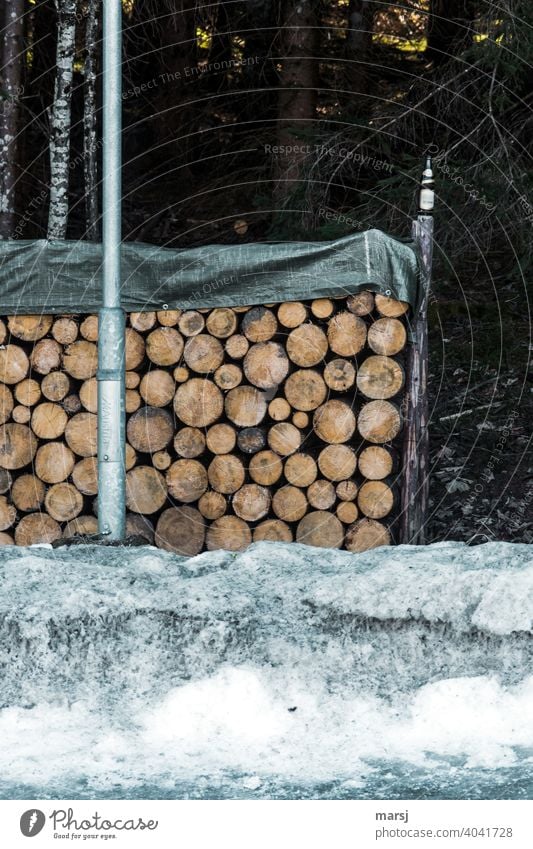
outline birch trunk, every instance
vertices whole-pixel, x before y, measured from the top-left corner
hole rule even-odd
[[[84,169],[86,221],[87,225],[86,236],[89,241],[99,241],[98,190],[97,119],[97,97],[96,92],[99,19],[101,0],[89,0],[87,12],[86,33],[85,77],[84,94]]]
[[[8,239],[12,237],[15,223],[15,191],[17,168],[19,109],[22,75],[24,16],[24,0],[12,0],[4,5],[0,65],[2,97],[0,101],[0,239]]]
[[[50,141],[50,198],[48,228],[48,239],[65,239],[67,230],[71,112],[73,67],[75,52],[76,0],[56,0],[58,15],[58,32],[56,62],[56,78],[53,104],[51,114]]]

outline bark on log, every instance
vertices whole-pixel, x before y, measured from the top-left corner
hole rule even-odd
[[[203,432],[200,429],[191,427],[185,427],[178,430],[174,437],[174,449],[179,456],[187,459],[191,459],[199,456],[204,452],[206,445],[206,439]]]
[[[316,480],[318,471],[316,462],[310,455],[302,453],[296,453],[286,459],[284,470],[285,477],[290,484],[299,487],[308,487]]]
[[[225,346],[225,350],[228,356],[234,359],[243,359],[249,348],[249,343],[245,336],[238,334],[228,337]]]
[[[45,402],[36,406],[31,417],[31,426],[34,433],[41,439],[56,439],[62,435],[65,431],[68,419],[67,415],[61,406],[52,402]]]
[[[168,491],[171,496],[179,501],[186,503],[191,503],[198,500],[208,487],[208,478],[206,469],[200,462],[194,459],[180,459],[173,463],[168,470],[166,474],[166,480]]]
[[[185,345],[183,357],[187,365],[194,371],[201,374],[209,374],[217,370],[222,363],[224,358],[224,351],[222,345],[218,339],[207,334],[199,334],[188,339]]]
[[[406,343],[406,332],[404,324],[399,320],[395,318],[381,318],[374,322],[370,327],[368,331],[368,345],[377,355],[392,356],[400,352],[404,347]]]
[[[285,302],[279,306],[277,315],[280,323],[283,327],[290,329],[294,329],[307,320],[307,310],[305,305],[300,302]]]
[[[79,380],[86,380],[96,375],[98,360],[96,344],[83,340],[79,340],[66,347],[63,356],[63,367],[66,372],[73,377]]]
[[[17,546],[28,546],[40,543],[51,543],[61,538],[61,528],[57,521],[50,516],[44,513],[33,513],[23,517],[18,524],[15,530],[15,542]]]
[[[252,541],[252,535],[249,526],[241,519],[235,516],[222,516],[211,524],[207,531],[206,540],[206,546],[209,551],[222,549],[230,551],[243,551]]]
[[[393,458],[388,450],[378,445],[370,446],[364,449],[359,456],[359,472],[366,478],[370,480],[381,480],[390,475],[393,469]]]
[[[319,455],[318,460],[318,466],[323,476],[330,481],[337,482],[350,478],[354,474],[357,464],[357,458],[355,453],[352,448],[344,444],[330,444],[323,449]]]
[[[368,398],[382,400],[391,398],[398,394],[404,385],[404,373],[402,367],[392,358],[385,356],[369,356],[359,367],[357,375],[357,388]]]
[[[224,391],[228,391],[238,386],[242,381],[243,376],[241,368],[234,364],[224,363],[215,371],[214,378],[215,382],[220,389]]]
[[[287,339],[286,347],[289,358],[297,365],[304,367],[311,367],[316,365],[323,360],[327,353],[328,349],[328,341],[326,335],[317,325],[309,324],[303,324],[291,331]]]
[[[293,541],[293,535],[289,526],[281,520],[277,519],[269,519],[260,523],[253,532],[253,543],[263,541],[284,542],[288,543]]]
[[[213,491],[208,491],[201,496],[198,503],[198,508],[203,517],[211,521],[219,518],[225,514],[227,509],[227,502],[224,496],[220,493]]]
[[[358,506],[362,513],[369,518],[376,519],[381,519],[388,515],[392,510],[394,503],[394,496],[392,491],[388,485],[382,481],[367,481],[359,488],[358,501]]]
[[[358,429],[361,436],[367,441],[380,444],[392,441],[399,433],[402,425],[400,412],[398,408],[388,401],[375,400],[365,404],[361,409],[358,419]]]
[[[321,375],[316,371],[312,369],[301,369],[292,373],[285,382],[284,391],[287,400],[294,409],[308,412],[317,409],[325,400],[327,393],[327,387]]]
[[[10,385],[18,383],[25,378],[29,370],[29,360],[24,350],[18,346],[13,344],[9,344],[4,347],[0,348],[0,381]]]
[[[244,385],[229,391],[224,402],[224,406],[226,414],[231,421],[240,427],[252,427],[257,425],[262,421],[266,414],[267,408],[267,404],[263,394],[257,388]]]
[[[237,491],[244,484],[245,478],[245,472],[244,467],[239,458],[231,454],[225,455],[217,455],[211,462],[208,469],[208,478],[211,488],[218,492],[225,494],[231,494]]]
[[[157,547],[187,557],[195,556],[202,551],[205,539],[205,522],[199,511],[194,508],[186,506],[182,507],[172,507],[164,511],[159,518],[156,528],[155,543]]]
[[[237,317],[233,310],[228,308],[219,308],[213,310],[208,316],[206,323],[207,329],[211,335],[220,339],[226,339],[234,334],[237,327]]]
[[[278,329],[277,319],[273,312],[269,309],[260,306],[253,308],[246,313],[242,321],[241,326],[242,332],[251,343],[267,342],[274,336]]]
[[[287,522],[299,521],[305,515],[308,506],[308,502],[305,494],[302,490],[290,485],[286,485],[275,492],[272,499],[272,510],[278,518]]]
[[[58,522],[64,522],[69,521],[77,517],[81,512],[83,508],[83,497],[76,487],[68,483],[64,482],[53,485],[47,492],[45,499],[45,506],[48,514]]]
[[[234,448],[236,444],[237,436],[234,428],[229,425],[221,422],[210,427],[206,435],[206,440],[207,448],[214,454],[229,454]]]
[[[374,296],[372,292],[367,291],[363,291],[347,297],[347,306],[348,310],[357,316],[364,316],[370,314],[374,308]]]
[[[68,395],[70,388],[70,382],[68,377],[64,372],[58,371],[54,371],[45,376],[41,383],[41,389],[42,393],[48,400],[56,402],[62,400]]]
[[[327,336],[329,344],[333,352],[343,357],[349,357],[354,356],[360,352],[365,345],[367,336],[367,329],[366,324],[363,319],[349,312],[340,312],[333,317],[328,323],[328,329]]]
[[[336,502],[336,495],[335,488],[331,482],[323,479],[317,479],[307,490],[307,497],[309,504],[317,510],[327,510]]]
[[[288,456],[299,450],[302,440],[302,434],[292,423],[282,422],[273,426],[268,433],[268,444],[270,448],[278,454],[284,457]]]
[[[22,468],[30,463],[35,456],[37,449],[37,440],[30,428],[23,424],[13,423],[9,423],[0,426],[0,467],[10,470]]]
[[[159,511],[165,503],[167,496],[167,489],[164,477],[158,470],[148,466],[137,466],[126,473],[126,507],[133,512],[150,515]]]
[[[221,415],[224,408],[224,400],[220,389],[212,382],[207,379],[193,378],[178,387],[174,400],[174,410],[179,419],[186,425],[201,427],[206,427],[214,423]],[[226,403],[232,392],[239,392],[240,388],[231,391],[227,397]]]
[[[59,368],[61,363],[62,347],[53,339],[41,339],[34,347],[30,357],[30,365],[32,371],[42,375],[46,375]]]
[[[46,483],[51,484],[62,482],[71,474],[75,464],[75,458],[73,452],[63,442],[51,442],[39,447],[35,456],[35,472],[40,479]]]
[[[275,389],[287,376],[289,368],[289,362],[283,347],[277,342],[261,342],[252,345],[245,357],[243,365],[246,378],[252,384],[262,389]]]
[[[236,515],[247,522],[255,522],[265,517],[268,513],[271,502],[271,495],[267,488],[257,484],[244,484],[234,495],[232,501],[232,506]]]
[[[345,545],[348,551],[355,552],[360,552],[382,546],[386,546],[391,544],[391,539],[389,531],[384,525],[377,521],[369,518],[365,518],[357,521],[347,529],[345,540]]]
[[[268,450],[264,450],[253,456],[249,465],[249,474],[253,481],[261,485],[268,486],[277,482],[281,476],[283,471],[283,465],[279,456],[272,451]]]
[[[341,548],[344,540],[344,529],[342,524],[335,515],[327,511],[319,510],[307,514],[299,523],[296,532],[296,539],[299,543],[316,547],[332,548],[337,549]]]
[[[268,415],[275,421],[283,421],[290,417],[291,411],[290,405],[285,398],[278,397],[273,399],[268,406]]]
[[[77,490],[86,495],[93,496],[97,494],[98,490],[98,476],[97,459],[94,457],[88,457],[77,462],[72,471],[72,480]]]
[[[169,412],[161,408],[146,406],[134,413],[129,419],[127,425],[127,439],[134,449],[142,453],[152,454],[167,447],[174,435],[174,426],[172,418]]]
[[[327,402],[317,409],[313,418],[313,427],[319,438],[328,443],[337,444],[347,442],[352,436],[355,431],[356,423],[356,418],[350,407],[344,402],[340,400],[332,400]]]
[[[65,439],[69,448],[76,454],[82,457],[96,456],[97,452],[97,415],[87,412],[83,412],[75,415],[69,420],[65,429]]]
[[[170,366],[176,364],[180,359],[183,353],[184,345],[184,340],[180,333],[174,328],[162,327],[158,327],[149,334],[146,341],[146,354],[152,363],[162,366]]]
[[[49,315],[12,315],[8,317],[8,327],[11,334],[21,340],[28,342],[35,342],[41,339],[48,334],[52,326],[53,318]]]
[[[29,407],[31,407],[38,403],[41,396],[41,387],[37,381],[31,378],[26,378],[14,387],[14,393],[15,397],[19,404]],[[1,386],[1,388],[8,392],[9,392],[9,388]]]

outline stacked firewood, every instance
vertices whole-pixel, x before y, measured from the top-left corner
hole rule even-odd
[[[366,291],[349,297],[265,306],[130,313],[126,333],[127,488],[128,530],[163,548],[190,556],[206,549],[240,550],[254,540],[289,541],[359,551],[391,542],[391,528],[399,506],[394,476],[398,469],[398,437],[402,424],[401,409],[407,304]],[[7,316],[0,326],[0,543],[24,545],[97,532],[97,316]]]

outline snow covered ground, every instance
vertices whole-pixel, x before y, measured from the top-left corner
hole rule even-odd
[[[0,549],[0,675],[0,797],[5,798],[258,798],[530,798],[533,786],[533,546],[496,543],[471,548],[458,543],[380,549],[359,554],[261,542],[240,555],[217,551],[186,560],[152,548]]]

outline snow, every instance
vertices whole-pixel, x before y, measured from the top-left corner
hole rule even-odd
[[[378,783],[423,774],[424,786],[490,773],[491,786],[498,786],[498,776],[533,774],[533,651],[533,546],[496,543],[471,548],[459,543],[383,548],[357,555],[293,545],[259,543],[243,553],[211,552],[188,560],[154,549],[0,548],[0,668],[3,680],[0,719],[0,791],[9,796],[24,784],[42,796],[47,793],[67,797],[84,792],[128,798],[153,787],[156,794],[215,793],[268,797],[284,785],[286,795],[307,793],[327,781],[335,785],[323,793],[361,795]]]

